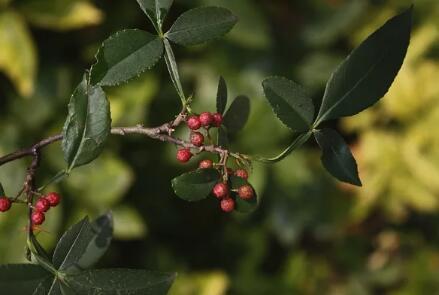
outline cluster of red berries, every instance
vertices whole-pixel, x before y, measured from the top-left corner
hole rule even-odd
[[[35,203],[33,207],[33,211],[31,217],[33,225],[41,225],[45,220],[45,213],[52,207],[57,206],[60,202],[61,198],[59,194],[55,192],[51,192],[39,198]],[[6,212],[11,208],[12,202],[8,197],[4,196],[0,198],[0,212]]]
[[[254,191],[252,187],[248,184],[242,185],[236,190],[230,190],[229,185],[225,182],[219,182],[213,187],[212,192],[213,196],[220,200],[220,205],[221,209],[225,212],[232,212],[235,208],[235,199],[233,196],[232,192],[234,192],[236,196],[244,200],[251,200],[254,196]],[[239,169],[233,172],[233,170],[227,167],[227,174],[236,176],[248,180],[248,172],[243,169]],[[199,168],[202,169],[212,168],[214,163],[210,160],[202,160],[199,164]]]
[[[203,145],[205,138],[202,132],[198,131],[201,127],[207,130],[212,127],[220,127],[222,123],[223,119],[222,115],[219,113],[202,112],[199,116],[193,115],[187,118],[186,123],[188,127],[191,131],[190,137],[190,141],[194,146],[199,147]],[[177,151],[177,160],[183,163],[188,162],[192,158],[193,154],[189,148],[182,148]]]
[[[32,223],[35,225],[41,225],[45,220],[45,212],[46,212],[51,208],[49,207],[54,207],[58,205],[61,199],[60,195],[59,194],[55,192],[51,192],[39,198],[35,203],[33,209],[32,216],[31,214]]]

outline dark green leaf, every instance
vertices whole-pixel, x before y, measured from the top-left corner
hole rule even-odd
[[[105,269],[101,270],[95,270],[85,271],[77,275],[67,277],[69,284],[79,293],[85,295],[103,294],[108,295],[143,295],[147,294],[156,295],[166,294],[171,286],[175,278],[176,274],[154,272],[142,270],[118,269]]]
[[[237,18],[228,9],[217,7],[203,7],[190,10],[182,14],[175,22],[171,28],[166,34],[166,37],[170,40],[178,44],[186,46],[200,44],[220,37],[230,31],[237,22]]]
[[[256,192],[253,188],[254,192],[254,196],[252,199],[248,200],[244,200],[239,197],[234,191],[233,194],[235,197],[236,202],[235,203],[235,210],[242,213],[248,213],[253,211],[257,208],[258,204],[258,200],[257,197]],[[232,176],[231,176],[229,180],[231,189],[236,190],[240,187],[244,185],[248,185],[252,186],[246,180],[240,177]]]
[[[3,187],[1,183],[0,184],[0,196],[5,196],[6,194]]]
[[[322,155],[321,159],[324,166],[328,172],[341,181],[349,183],[354,185],[361,186],[361,182],[358,175],[357,164],[349,148],[343,139],[335,130],[329,129],[322,129],[314,132],[314,135],[318,143],[322,150]]]
[[[161,27],[166,16],[169,10],[173,3],[173,0],[137,0],[137,1],[141,8],[151,21],[158,31],[160,31]]]
[[[238,96],[232,103],[224,116],[223,123],[229,133],[235,133],[241,130],[245,125],[249,117],[250,111],[250,102],[248,97],[244,96]]]
[[[55,249],[52,261],[57,270],[61,265],[71,249],[72,246],[78,238],[82,230],[90,226],[88,217],[86,217],[79,222],[75,224],[66,231],[60,239]]]
[[[61,290],[61,282],[57,279],[55,279],[52,283],[52,284],[48,293],[48,295],[64,295]]]
[[[40,282],[32,294],[33,295],[47,295],[49,292],[55,279],[54,276],[50,276],[40,281]]]
[[[217,111],[218,113],[223,114],[225,110],[227,103],[228,95],[227,86],[226,82],[222,76],[221,76],[219,80],[218,88],[217,93],[216,105]]]
[[[35,251],[34,255],[35,254],[37,255],[42,259],[43,259],[48,263],[50,264],[50,260],[49,256],[45,250],[41,245],[36,238],[34,234],[31,234],[29,238],[32,245],[31,251]]]
[[[51,276],[51,274],[38,265],[28,264],[7,264],[5,265],[0,265],[0,287],[1,293],[6,292],[3,294],[32,294],[39,284],[46,278]]]
[[[220,126],[218,129],[218,134],[217,138],[218,138],[217,142],[218,146],[225,148],[228,148],[229,144],[229,142],[227,130],[225,126]]]
[[[270,77],[263,81],[263,86],[265,95],[277,117],[288,127],[296,131],[305,131],[309,130],[314,118],[314,107],[312,99],[307,95],[302,87],[294,82],[282,77]]]
[[[90,76],[90,81],[92,85],[107,86],[117,85],[130,79],[153,67],[163,55],[163,44],[160,38],[147,32],[140,30],[133,29],[120,31],[116,33],[104,41],[96,56],[97,62],[92,66]]]
[[[282,153],[277,156],[272,158],[256,157],[255,160],[264,163],[274,163],[278,162],[282,160],[289,155],[295,150],[304,144],[311,136],[312,132],[308,132],[306,133],[300,133],[293,141]]]
[[[62,144],[65,160],[68,165],[68,172],[74,168],[89,163],[98,157],[111,130],[111,120],[109,103],[102,88],[88,86],[86,76],[75,90],[72,96],[68,107],[69,111],[63,130],[63,140]]]
[[[207,197],[210,193],[215,184],[219,181],[220,175],[218,171],[214,169],[200,169],[195,171],[184,174],[172,180],[172,186],[176,194],[181,198],[187,201],[198,201],[203,199]]]
[[[355,49],[339,67],[335,71],[328,82],[317,120],[316,125],[323,121],[333,119],[340,117],[353,115],[369,107],[375,103],[387,92],[399,70],[403,62],[410,39],[412,8],[391,19],[379,29],[367,38],[359,47]]]
[[[178,69],[173,51],[171,45],[167,39],[163,39],[166,51],[165,60],[168,70],[169,73],[174,86],[181,99],[183,104],[184,104],[185,100],[186,100],[184,92],[181,83],[179,74]]]
[[[91,266],[97,262],[106,251],[110,244],[112,238],[113,226],[112,215],[109,213],[96,219],[93,223],[89,223],[87,219],[82,220],[76,228],[76,226],[72,227],[63,240],[57,248],[60,248],[54,256],[54,262],[56,257],[56,261],[59,265],[60,257],[63,253],[67,253],[58,269],[68,273],[76,273]],[[73,239],[74,234],[77,234],[75,239]],[[71,242],[70,246],[67,242]]]

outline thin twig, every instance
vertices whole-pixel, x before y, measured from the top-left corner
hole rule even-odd
[[[129,127],[116,127],[111,129],[111,134],[123,136],[131,134],[138,134],[142,135],[165,142],[169,142],[182,147],[198,150],[198,152],[205,151],[218,154],[228,153],[227,149],[211,144],[198,147],[187,141],[182,140],[173,136],[174,129],[184,121],[186,116],[184,112],[181,112],[173,121],[154,128],[147,128],[140,125]],[[4,156],[0,158],[0,166],[12,161],[29,156],[33,156],[35,151],[37,151],[46,146],[56,142],[62,140],[62,134],[52,136],[41,141],[28,148],[22,149]]]

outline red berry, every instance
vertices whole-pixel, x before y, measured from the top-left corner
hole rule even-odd
[[[206,159],[201,161],[200,160],[199,167],[201,169],[208,169],[213,167],[213,163],[212,160]]]
[[[254,192],[252,187],[249,185],[244,185],[240,187],[239,186],[238,193],[239,197],[244,200],[248,200],[252,198],[254,196]]]
[[[234,172],[233,169],[229,168],[225,169],[227,170],[227,174],[229,175],[233,175]]]
[[[237,169],[239,170],[236,170],[234,174],[236,175],[234,176],[240,177],[244,179],[248,179],[248,172],[246,170],[242,169]]]
[[[221,200],[221,209],[225,212],[230,212],[234,210],[235,206],[235,202],[232,198],[228,197]]]
[[[56,206],[60,203],[61,197],[58,193],[54,192],[50,192],[44,197],[49,203],[51,207],[55,207]]]
[[[202,146],[204,142],[204,135],[199,132],[192,132],[190,136],[190,139],[191,143],[198,147]]]
[[[187,148],[184,148],[177,151],[177,160],[183,163],[185,163],[189,161],[191,159],[192,155],[191,150]]]
[[[201,123],[202,126],[207,127],[212,124],[213,120],[213,117],[211,113],[209,112],[204,112],[200,114],[199,119]]]
[[[192,130],[196,130],[200,128],[201,127],[201,123],[199,117],[195,116],[190,116],[187,120],[187,126]]]
[[[219,113],[215,113],[211,116],[213,116],[213,125],[217,127],[220,127],[222,123],[223,119],[223,116]]]
[[[5,197],[1,197],[0,200],[0,212],[5,212],[9,210],[11,206],[11,202],[9,198]]]
[[[217,198],[219,199],[223,198],[229,194],[229,190],[227,184],[223,183],[219,183],[215,185],[212,191],[213,195]]]
[[[45,212],[49,210],[50,206],[50,205],[49,201],[45,198],[42,198],[38,199],[34,206],[36,211]]]
[[[43,213],[39,211],[34,211],[31,216],[32,223],[35,225],[40,225],[45,221],[45,217],[44,213]]]

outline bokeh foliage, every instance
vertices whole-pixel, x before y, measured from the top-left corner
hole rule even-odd
[[[325,289],[330,294],[424,294],[439,288],[439,237],[437,229],[439,225],[439,138],[434,128],[439,122],[439,22],[439,5],[433,0],[416,1],[413,34],[405,64],[390,91],[379,104],[355,117],[332,123],[347,137],[357,159],[363,187],[359,189],[337,183],[320,167],[318,146],[311,143],[275,166],[256,164],[250,180],[261,197],[260,209],[251,214],[223,215],[213,199],[194,204],[181,201],[173,193],[168,181],[185,171],[174,159],[175,147],[139,137],[110,138],[104,155],[89,166],[80,168],[57,187],[66,196],[62,212],[55,210],[48,213],[48,222],[38,239],[51,249],[62,231],[85,214],[94,216],[113,207],[116,239],[100,266],[126,266],[179,272],[170,294],[280,294],[318,294]],[[252,154],[274,156],[291,141],[289,131],[274,117],[264,98],[260,84],[264,77],[280,74],[306,85],[314,98],[321,97],[328,75],[347,53],[387,19],[410,5],[409,1],[388,0],[384,1],[363,0],[263,1],[177,0],[168,17],[173,20],[183,11],[200,4],[219,5],[231,9],[241,20],[225,40],[188,49],[175,46],[186,91],[193,90],[196,110],[214,110],[218,75],[223,75],[228,83],[231,98],[243,93],[250,97],[252,108],[249,124],[236,137],[233,149]],[[93,54],[104,39],[117,30],[136,27],[153,31],[135,1],[109,1],[37,0],[0,1],[0,150],[1,155],[59,131],[67,112],[66,106],[71,92],[80,80],[83,69],[93,62]],[[109,90],[114,125],[132,125],[143,121],[147,126],[162,123],[179,111],[179,100],[167,76],[165,65],[160,66],[129,83]],[[9,215],[0,215],[0,259],[2,263],[23,262],[25,239],[23,209],[16,206]],[[22,183],[26,161],[21,161],[1,167],[0,178],[8,194],[13,195]],[[39,182],[43,183],[64,166],[61,149],[58,143],[45,151]]]

